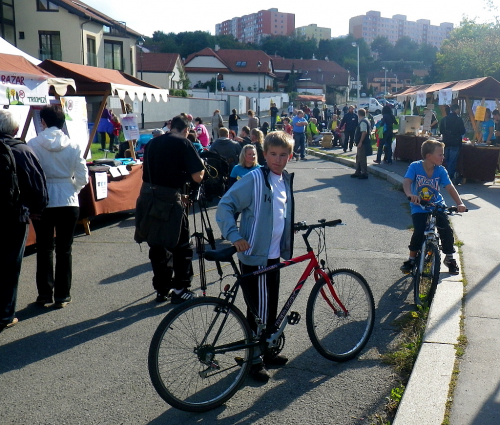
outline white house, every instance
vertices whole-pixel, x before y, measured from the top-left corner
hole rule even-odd
[[[210,48],[206,48],[198,52],[191,54],[186,60],[184,64],[185,70],[191,82],[192,86],[209,81],[213,78],[217,78],[223,87],[229,91],[255,91],[272,90],[274,83],[274,68],[272,58],[264,52],[260,50],[245,50],[223,49],[214,50]]]

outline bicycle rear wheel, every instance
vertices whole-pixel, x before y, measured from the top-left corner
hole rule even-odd
[[[414,297],[414,301],[417,306],[425,305],[430,306],[439,280],[440,266],[440,252],[438,246],[431,242],[424,242],[422,249],[417,258],[415,270],[413,275]]]
[[[232,397],[242,384],[249,370],[254,351],[253,347],[237,347],[252,341],[252,332],[245,317],[239,309],[234,306],[229,306],[222,298],[204,297],[187,302],[173,310],[164,318],[157,328],[150,345],[148,360],[149,373],[153,384],[159,395],[172,406],[182,410],[196,412],[207,411],[219,406]],[[221,346],[227,347],[225,353]]]
[[[339,362],[347,361],[353,358],[363,349],[369,338],[374,327],[375,309],[373,295],[366,281],[359,273],[349,269],[338,269],[329,273],[331,284],[322,278],[318,280],[312,290],[308,300],[306,316],[307,330],[312,343],[318,352],[327,359]],[[334,292],[346,310],[345,312],[334,298]]]

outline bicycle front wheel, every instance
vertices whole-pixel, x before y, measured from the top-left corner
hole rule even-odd
[[[312,344],[321,355],[330,360],[341,362],[354,358],[363,348],[369,339],[374,325],[375,311],[374,300],[371,290],[366,281],[359,273],[348,269],[338,269],[329,273],[331,283],[326,281],[322,278],[318,280],[312,290],[308,300],[306,316],[307,330]],[[334,294],[339,299],[335,300]]]
[[[431,242],[424,242],[422,249],[416,260],[416,267],[413,275],[414,297],[415,305],[420,306],[425,305],[430,306],[439,280],[440,266],[440,252],[438,246]]]
[[[162,320],[155,333],[150,345],[148,360],[149,371],[152,382],[159,395],[172,406],[182,410],[196,412],[207,411],[219,406],[232,397],[242,384],[249,370],[254,348],[243,346],[252,342],[252,332],[245,317],[237,307],[228,305],[222,298],[204,297],[187,302],[174,309]]]

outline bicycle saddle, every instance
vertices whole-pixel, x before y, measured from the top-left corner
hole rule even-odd
[[[207,250],[204,254],[204,258],[209,261],[211,261],[230,262],[234,254],[237,252],[235,246],[231,246],[226,248],[218,250],[208,251]]]

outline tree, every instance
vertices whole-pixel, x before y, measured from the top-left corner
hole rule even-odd
[[[394,47],[389,41],[387,37],[383,36],[378,36],[371,42],[371,51],[376,52],[380,61],[389,60],[389,56]]]
[[[434,76],[437,81],[451,81],[489,76],[500,79],[500,62],[498,58],[500,57],[500,25],[498,22],[494,23],[489,23],[477,24],[473,21],[465,18],[461,23],[459,27],[452,31],[450,38],[444,41],[441,47],[441,51],[437,55],[435,66],[433,68]]]

